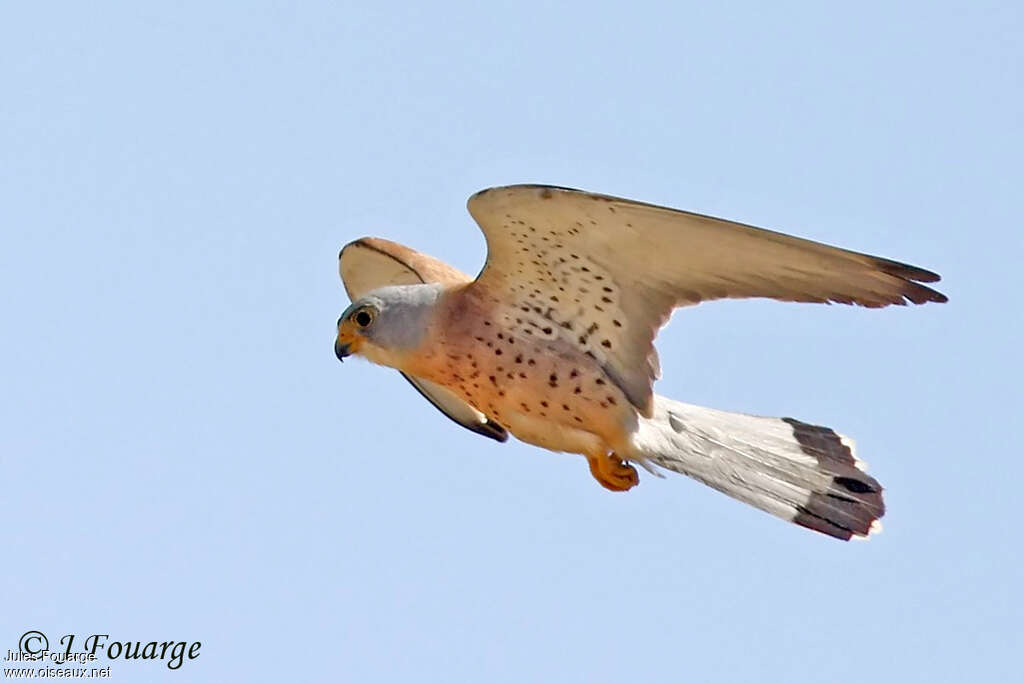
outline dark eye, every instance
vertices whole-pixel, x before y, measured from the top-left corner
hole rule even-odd
[[[364,328],[368,327],[373,321],[373,315],[367,310],[359,310],[353,317],[353,319],[359,327]]]

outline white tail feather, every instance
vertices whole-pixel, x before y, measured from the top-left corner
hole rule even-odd
[[[877,520],[884,514],[881,485],[864,472],[864,464],[855,458],[853,442],[829,429],[786,418],[767,418],[703,408],[655,395],[653,418],[641,420],[633,439],[634,452],[630,458],[649,469],[648,463],[689,476],[746,503],[784,519],[843,540],[867,536],[881,527]]]

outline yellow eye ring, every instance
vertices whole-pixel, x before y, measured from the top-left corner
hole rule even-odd
[[[363,329],[367,328],[374,322],[375,316],[373,309],[366,307],[368,308],[361,308],[352,315],[351,319],[355,322],[357,326]]]

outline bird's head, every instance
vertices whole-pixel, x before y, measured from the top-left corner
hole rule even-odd
[[[399,369],[405,369],[406,359],[410,353],[419,348],[430,325],[437,301],[442,291],[441,285],[431,284],[391,286],[374,290],[356,299],[342,314],[337,323],[337,335],[334,348],[339,361],[351,355],[359,355],[375,363]]]

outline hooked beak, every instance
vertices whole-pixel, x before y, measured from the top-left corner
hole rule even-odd
[[[335,340],[334,348],[335,354],[339,361],[343,362],[345,358],[351,355],[350,344],[342,341],[340,337]]]
[[[337,335],[334,346],[335,355],[341,361],[354,353],[358,353],[363,342],[363,338],[358,333],[351,322],[343,319],[338,322]]]

